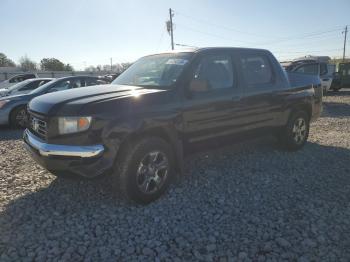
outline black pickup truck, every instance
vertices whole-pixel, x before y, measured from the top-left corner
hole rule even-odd
[[[174,175],[182,172],[184,155],[194,146],[210,144],[210,141],[225,141],[230,138],[248,134],[256,136],[268,133],[276,136],[284,147],[291,150],[301,149],[308,138],[309,123],[320,115],[322,108],[322,93],[319,77],[285,72],[272,54],[267,50],[236,48],[202,48],[193,50],[156,54],[141,58],[109,85],[66,91],[43,95],[32,100],[28,105],[29,125],[23,134],[26,147],[37,162],[57,176],[64,174],[76,174],[87,177],[94,177],[110,171],[114,179],[115,187],[127,198],[140,203],[148,203],[157,198],[165,191]]]

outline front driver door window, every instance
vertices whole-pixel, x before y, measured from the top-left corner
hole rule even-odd
[[[208,91],[212,91],[218,89],[225,89],[233,87],[233,74],[232,63],[231,59],[229,55],[209,55],[203,57],[199,62],[195,68],[194,73],[191,79],[204,82],[207,86]]]

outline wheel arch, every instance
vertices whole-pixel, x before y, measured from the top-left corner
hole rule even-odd
[[[21,104],[23,103],[19,104],[18,104],[14,106],[13,106],[11,110],[9,110],[8,118],[8,122],[11,126],[13,124],[11,120],[12,115],[14,112],[16,110],[22,107],[24,107],[25,108],[27,104],[25,103]]]
[[[129,134],[121,141],[119,148],[116,155],[116,161],[119,159],[121,155],[126,154],[127,149],[135,142],[146,137],[157,137],[162,139],[168,143],[172,147],[174,154],[176,171],[183,175],[184,162],[183,155],[183,145],[182,140],[179,136],[175,128],[167,126],[158,126],[136,131]]]
[[[294,115],[292,114],[294,114],[299,111],[303,111],[306,112],[309,118],[309,122],[311,120],[312,114],[312,108],[311,104],[303,103],[299,103],[301,104],[294,105],[291,109],[289,116],[288,120],[289,119]]]

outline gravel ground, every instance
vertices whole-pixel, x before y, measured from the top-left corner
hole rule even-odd
[[[303,150],[293,153],[279,151],[271,141],[256,142],[248,144],[231,146],[224,149],[194,155],[186,163],[186,176],[180,179],[163,198],[145,207],[133,206],[112,197],[109,177],[92,181],[65,179],[57,179],[32,161],[22,147],[21,132],[2,128],[0,134],[0,261],[7,261],[170,261],[283,261],[350,261],[350,88],[325,97],[323,117],[312,125],[309,141]]]

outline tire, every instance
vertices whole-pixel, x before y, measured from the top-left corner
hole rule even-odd
[[[116,161],[113,175],[114,181],[114,189],[117,190],[119,189],[121,194],[124,199],[133,201],[139,204],[147,204],[159,198],[167,189],[174,175],[174,155],[171,146],[162,139],[154,137],[147,137],[130,144],[121,154],[121,156]]]
[[[310,125],[310,120],[308,114],[304,111],[298,111],[293,113],[289,119],[287,125],[283,129],[279,137],[280,143],[284,148],[291,151],[295,151],[301,149],[305,144],[308,138]]]
[[[10,126],[14,128],[25,128],[26,124],[26,111],[25,106],[21,106],[16,108],[10,113]]]

